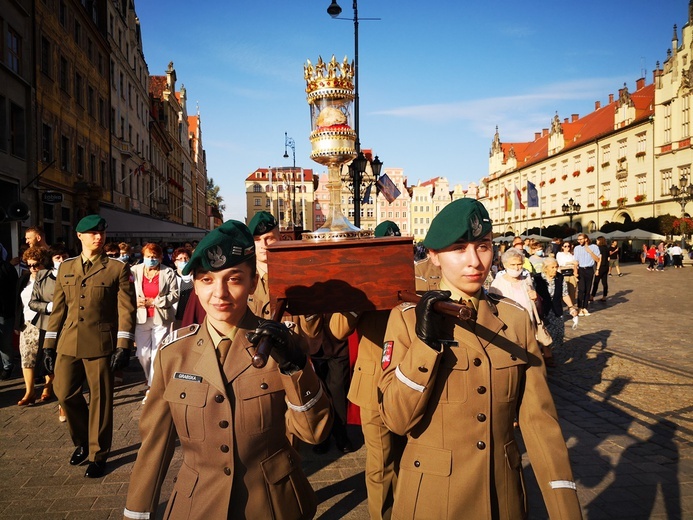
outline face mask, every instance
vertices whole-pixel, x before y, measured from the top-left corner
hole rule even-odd
[[[516,278],[520,276],[522,272],[522,269],[518,270],[512,269],[506,269],[506,273],[510,276],[514,278]]]
[[[181,271],[185,268],[188,262],[184,261],[178,261],[180,262],[176,262],[176,267]]]
[[[54,262],[53,265],[53,272],[56,273],[57,273],[58,270],[60,265],[63,262]]]
[[[159,263],[158,259],[154,258],[144,258],[143,263],[146,267],[150,267],[151,268],[157,266]]]
[[[544,255],[544,251],[542,250],[538,250],[535,254],[538,256],[542,256]]]
[[[125,262],[129,260],[129,255],[121,255],[118,259],[124,262]]]
[[[167,250],[167,254],[168,252],[169,254],[173,252],[173,249],[172,248],[168,248]]]

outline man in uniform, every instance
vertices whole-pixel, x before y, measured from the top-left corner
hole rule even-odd
[[[267,260],[267,247],[272,244],[281,240],[279,224],[276,218],[270,213],[266,211],[261,211],[254,215],[249,223],[248,227],[253,236],[255,245],[257,264],[257,269],[259,277],[257,288],[253,294],[249,297],[249,307],[257,316],[267,319],[271,317],[269,294]]]
[[[314,517],[317,503],[314,493],[301,469],[300,457],[289,444],[288,432],[313,445],[321,441],[329,432],[331,421],[329,400],[299,344],[300,338],[283,323],[261,320],[248,309],[248,297],[257,285],[254,238],[244,224],[231,220],[211,232],[199,243],[182,274],[194,274],[194,288],[206,313],[204,323],[173,331],[157,355],[153,382],[140,421],[142,443],[130,480],[124,519],[155,519],[161,488],[178,438],[182,446],[183,462],[163,518],[218,519],[301,519]],[[252,357],[262,337],[272,342],[271,358],[265,367],[257,369],[251,365]]]
[[[53,307],[46,331],[44,345],[44,362],[47,372],[56,374],[54,391],[65,413],[73,442],[76,447],[69,464],[78,465],[89,458],[90,463],[84,476],[91,478],[103,476],[112,441],[113,425],[113,371],[120,370],[128,365],[134,339],[135,319],[135,294],[130,278],[129,268],[121,262],[107,257],[104,252],[106,221],[98,215],[89,215],[80,220],[76,227],[77,236],[82,245],[82,255],[64,261],[60,266],[55,284]],[[90,400],[88,406],[81,392],[85,377],[89,388]]]
[[[366,450],[365,477],[368,500],[368,512],[371,520],[389,518],[392,512],[392,504],[396,482],[399,461],[406,438],[391,432],[384,423],[379,412],[378,382],[381,371],[382,346],[390,310],[368,311],[360,315],[356,330],[358,337],[358,353],[347,398],[359,408],[362,429]],[[384,221],[374,229],[375,238],[386,236],[400,236],[400,230],[393,221]]]
[[[510,299],[487,295],[481,290],[492,263],[492,224],[484,206],[476,200],[466,198],[453,201],[434,218],[424,242],[433,263],[442,268],[441,290],[425,292],[418,304],[404,303],[393,309],[386,329],[382,360],[383,371],[379,384],[382,395],[380,410],[385,424],[396,433],[407,436],[407,444],[401,459],[392,517],[451,519],[469,518],[498,519],[524,519],[527,515],[523,481],[521,453],[515,441],[513,421],[518,416],[524,442],[550,517],[580,519],[581,513],[566,447],[546,378],[546,373],[533,327],[525,310]],[[433,309],[436,302],[453,300],[469,307],[473,318],[465,320],[440,314]]]

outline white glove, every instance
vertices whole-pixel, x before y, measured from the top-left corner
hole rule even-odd
[[[50,303],[49,301],[46,307],[46,311],[48,315],[49,314],[52,312],[53,306],[53,302],[51,301]]]
[[[574,316],[572,319],[573,323],[572,328],[573,330],[577,329],[579,320],[578,316]]]

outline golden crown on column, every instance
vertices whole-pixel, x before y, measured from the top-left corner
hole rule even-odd
[[[307,83],[306,92],[309,94],[315,90],[329,88],[343,89],[353,91],[354,87],[353,79],[354,75],[354,67],[353,60],[350,65],[346,56],[341,64],[337,62],[333,54],[331,60],[326,64],[320,56],[314,67],[309,59],[304,66],[304,77]]]

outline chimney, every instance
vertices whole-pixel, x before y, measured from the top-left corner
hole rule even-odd
[[[572,114],[571,117],[571,122],[574,122],[578,120],[579,118],[579,114]]]
[[[609,94],[609,104],[613,103],[614,99],[614,94]]]
[[[636,90],[639,90],[645,87],[645,78],[638,78],[640,79],[636,80]]]
[[[564,118],[564,124],[566,124],[570,121],[569,120],[566,116],[566,118]]]
[[[601,107],[601,102],[599,101],[595,101],[595,111],[599,110]]]
[[[541,136],[541,132],[535,132],[535,141],[538,140]]]
[[[549,130],[547,128],[543,128],[545,129],[542,129],[542,136],[544,136],[548,135]]]

